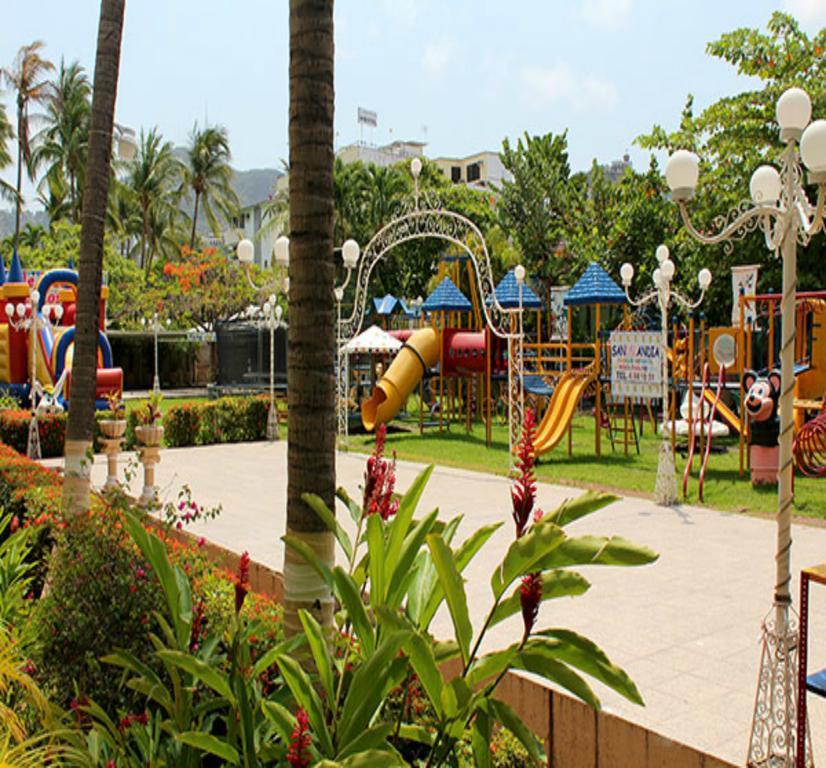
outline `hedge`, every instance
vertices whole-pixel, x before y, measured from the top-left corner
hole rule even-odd
[[[269,400],[267,396],[253,397],[226,397],[203,403],[187,403],[171,407],[164,416],[165,442],[168,447],[176,447],[262,440],[266,438],[266,427],[269,410]]]
[[[0,413],[0,443],[10,447],[24,455],[28,453],[28,440],[31,411],[23,409],[2,409]],[[61,412],[40,414],[38,418],[41,452],[42,458],[63,457],[68,414]],[[133,412],[127,419],[128,426],[125,438],[125,449],[131,449],[134,445],[134,427],[136,423]],[[99,452],[101,432],[97,422],[109,416],[103,412],[97,412],[94,436],[94,450]]]

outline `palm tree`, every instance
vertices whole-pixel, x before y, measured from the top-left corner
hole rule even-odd
[[[290,113],[289,118],[290,168],[289,188],[291,244],[288,347],[288,461],[287,533],[308,544],[331,568],[334,564],[333,538],[324,523],[300,498],[305,491],[317,494],[333,509],[335,484],[334,335],[335,314],[332,288],[334,277],[333,242],[334,208],[333,170],[334,164],[333,138],[334,84],[333,0],[290,0]],[[323,582],[306,583],[300,559],[287,547],[285,551],[285,630],[291,634],[301,631],[297,610],[309,610],[324,626],[332,627],[333,601]],[[302,571],[301,591],[296,592],[296,570]]]
[[[140,212],[137,202],[129,187],[117,178],[113,178],[111,184],[107,212],[106,227],[115,237],[118,241],[121,254],[124,258],[129,256],[133,249],[133,241],[137,241],[139,247],[142,224]]]
[[[127,187],[136,200],[140,211],[142,225],[140,245],[140,265],[149,273],[154,252],[150,247],[150,218],[156,220],[171,220],[175,207],[169,202],[171,193],[180,171],[180,165],[172,153],[172,146],[170,142],[164,142],[156,126],[147,133],[141,132],[138,155],[130,167],[127,179]]]
[[[8,148],[8,144],[15,134],[9,122],[4,104],[0,102],[0,171],[8,166],[13,160]],[[0,198],[11,200],[16,200],[14,188],[4,180],[0,178]]]
[[[190,136],[190,144],[187,148],[179,191],[179,197],[190,194],[194,195],[194,204],[190,242],[190,247],[195,247],[196,229],[201,205],[210,227],[215,234],[220,234],[219,213],[225,220],[229,220],[236,214],[239,203],[238,198],[231,185],[232,177],[232,170],[229,164],[231,156],[227,131],[222,126],[209,127],[199,130],[196,124]]]
[[[399,202],[407,190],[407,181],[398,168],[393,166],[385,167],[370,163],[367,168],[367,219],[370,232],[376,232],[391,219]]]
[[[125,0],[102,0],[99,21],[88,155],[83,193],[76,324],[70,407],[66,434],[63,509],[67,517],[81,514],[89,508],[90,487],[86,455],[92,448],[95,402],[98,324],[103,262],[104,231],[110,181],[114,118]]]
[[[83,68],[76,61],[68,64],[62,59],[56,81],[49,84],[46,106],[45,125],[35,136],[33,142],[32,167],[35,172],[44,163],[47,167],[39,188],[43,197],[47,191],[53,201],[51,207],[55,206],[54,193],[63,191],[68,199],[68,205],[64,207],[66,214],[74,224],[80,221],[80,202],[89,136],[89,124],[91,105],[91,84]]]
[[[36,41],[20,48],[12,68],[3,68],[2,73],[8,85],[16,91],[17,115],[17,142],[18,146],[16,196],[15,249],[18,244],[23,199],[22,194],[22,175],[24,162],[30,169],[31,157],[29,104],[43,104],[48,98],[49,84],[45,77],[46,73],[55,69],[52,63],[41,57],[40,52],[44,45],[43,41]]]

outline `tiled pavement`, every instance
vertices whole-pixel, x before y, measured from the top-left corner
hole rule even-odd
[[[760,622],[771,606],[775,525],[770,521],[691,507],[663,509],[646,500],[623,498],[605,509],[570,526],[571,533],[617,534],[648,545],[661,554],[658,563],[644,568],[583,568],[593,586],[585,596],[544,604],[540,618],[541,625],[570,627],[592,638],[633,677],[647,702],[646,708],[635,707],[606,689],[598,690],[607,709],[668,736],[736,763],[744,762],[757,676]],[[193,529],[208,538],[280,570],[282,566],[286,486],[286,444],[245,444],[165,450],[157,474],[165,496],[172,499],[183,482],[189,483],[198,502],[224,505],[221,517]],[[507,521],[467,571],[467,586],[474,625],[479,628],[490,602],[489,581],[491,569],[511,540],[508,482],[502,477],[437,467],[423,498],[422,507],[439,507],[444,517],[465,514],[460,537],[479,525],[501,520]],[[826,528],[794,526],[793,570],[826,560]],[[812,591],[810,664],[818,669],[826,666],[826,589]],[[355,493],[363,477],[364,457],[338,454],[338,482]],[[809,699],[816,758],[826,759],[826,703]],[[538,493],[540,507],[550,509],[577,490],[541,483]],[[519,634],[519,616],[493,628],[490,647],[511,643]],[[421,467],[400,461],[397,486],[404,491]],[[97,484],[105,478],[105,464],[99,456],[92,473]],[[438,616],[436,629],[448,633],[449,616]],[[350,516],[342,513],[341,520],[348,526]]]

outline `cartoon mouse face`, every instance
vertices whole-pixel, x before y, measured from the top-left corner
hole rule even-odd
[[[770,420],[775,415],[780,391],[780,373],[774,370],[765,378],[758,378],[755,372],[749,371],[744,374],[743,384],[747,391],[744,403],[745,411],[753,422],[762,422]]]

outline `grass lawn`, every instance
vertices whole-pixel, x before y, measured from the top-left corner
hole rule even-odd
[[[536,475],[541,481],[622,492],[651,497],[655,483],[659,437],[652,434],[650,424],[646,422],[639,455],[630,446],[628,458],[624,456],[621,446],[612,454],[607,432],[603,432],[602,456],[597,458],[594,451],[594,417],[582,415],[575,418],[573,430],[573,455],[568,457],[564,438],[556,449],[541,456]],[[488,450],[485,445],[484,424],[476,423],[471,434],[466,433],[463,424],[453,424],[450,432],[439,433],[437,429],[429,429],[420,437],[417,425],[410,425],[412,432],[389,432],[387,440],[388,451],[395,451],[400,459],[451,466],[504,475],[508,472],[508,436],[506,427],[496,424],[493,430],[493,446]],[[704,505],[721,510],[762,514],[775,514],[777,502],[776,486],[753,488],[747,470],[743,479],[739,478],[739,456],[737,439],[714,441],[713,447],[724,446],[725,453],[711,455],[704,485]],[[826,519],[826,481],[795,476],[795,515]],[[697,494],[700,463],[695,456],[693,474],[688,483],[687,503],[700,504]],[[350,439],[349,450],[369,452],[373,444],[373,435],[352,435]],[[678,487],[681,493],[684,458],[677,453]]]

